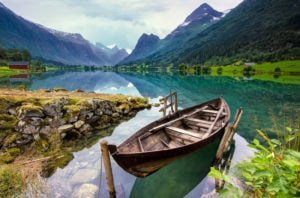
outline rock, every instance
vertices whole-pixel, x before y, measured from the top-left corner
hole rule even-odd
[[[38,133],[40,129],[40,126],[31,125],[31,124],[23,120],[21,120],[17,123],[16,130],[17,131],[24,134],[31,134]]]
[[[112,116],[113,117],[115,118],[120,117],[120,114],[118,113],[113,113]]]
[[[58,127],[66,124],[66,121],[60,117],[55,116],[54,118],[49,120],[51,128],[52,127],[53,128],[57,128]]]
[[[70,123],[74,123],[78,120],[78,116],[72,116],[72,114],[69,118],[68,122]]]
[[[18,140],[17,139],[16,144],[19,146],[25,145],[29,143],[33,140],[33,137],[25,134],[21,137],[23,138]]]
[[[95,114],[100,116],[103,115],[103,112],[101,108],[99,108],[95,110]]]
[[[36,141],[41,139],[39,133],[34,133],[33,136],[34,140]]]
[[[63,138],[66,137],[67,134],[65,133],[61,133],[60,135],[61,139],[65,139]]]
[[[41,126],[43,122],[43,119],[38,117],[33,117],[29,119],[28,119],[27,123],[34,126]]]
[[[103,114],[108,115],[112,116],[111,115],[113,114],[114,110],[112,106],[113,104],[108,101],[101,101],[100,103],[99,101],[99,106],[103,113]]]
[[[51,134],[51,127],[49,126],[45,126],[41,128],[40,131],[40,135],[47,137],[48,136]]]
[[[68,105],[70,102],[70,98],[66,97],[62,97],[61,99],[60,97],[59,103],[64,106],[64,105]]]
[[[81,120],[77,120],[79,121],[75,122],[74,126],[77,130],[78,129],[84,125],[85,123],[85,122]]]
[[[62,109],[62,105],[61,107],[58,103],[54,103],[54,104],[45,105],[43,108],[43,111],[45,115],[55,117],[53,116],[57,116],[61,111]]]
[[[96,179],[99,174],[99,171],[95,169],[81,169],[79,170],[72,176],[70,180],[74,185],[79,184],[90,182]]]
[[[8,109],[8,113],[11,115],[16,115],[16,107],[11,107]]]
[[[34,110],[30,109],[20,108],[17,110],[17,115],[19,120],[25,119],[26,118],[37,117],[41,118],[45,116],[42,111],[43,110],[37,110],[39,109]]]
[[[97,186],[93,184],[85,184],[81,185],[73,194],[72,197],[77,198],[93,198],[97,196],[97,194],[98,190],[99,190]]]
[[[92,131],[92,128],[90,124],[85,124],[79,129],[81,133],[88,133]]]
[[[97,101],[93,100],[87,100],[87,102],[94,112],[97,108]]]
[[[87,120],[87,123],[92,124],[97,122],[100,118],[100,116],[96,115],[91,118]]]
[[[66,125],[65,125],[58,127],[58,132],[61,133],[65,133],[72,130],[74,127],[72,124],[68,124]]]
[[[82,120],[88,119],[92,118],[92,117],[94,114],[91,109],[86,108],[88,107],[81,106],[80,111],[79,118]]]
[[[124,103],[119,106],[115,108],[118,113],[125,114],[125,115],[129,113],[131,109],[129,105],[125,103]]]

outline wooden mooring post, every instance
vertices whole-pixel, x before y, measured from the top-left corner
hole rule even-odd
[[[171,108],[171,114],[176,113],[178,110],[178,104],[177,93],[175,92],[171,92],[170,90],[170,93],[166,96],[160,99],[160,101],[163,101],[163,107],[158,111],[162,111],[163,112],[163,116],[164,118],[167,114],[167,109],[170,108]],[[168,102],[168,101],[170,101],[169,105]]]
[[[101,144],[101,148],[102,158],[104,166],[106,178],[107,183],[107,187],[109,194],[110,198],[114,198],[116,197],[116,193],[115,189],[113,176],[111,164],[108,147],[107,142],[108,141],[104,140],[99,144]]]
[[[239,108],[236,113],[235,116],[233,123],[229,123],[227,127],[226,126],[226,130],[220,143],[217,151],[215,159],[215,163],[217,163],[221,161],[224,154],[225,153],[227,152],[232,142],[233,137],[235,133],[239,122],[241,118],[243,112],[241,108]]]

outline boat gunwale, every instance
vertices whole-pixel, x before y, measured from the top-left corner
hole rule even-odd
[[[174,152],[174,150],[182,149],[187,151],[189,147],[194,147],[194,146],[199,144],[200,145],[204,142],[208,141],[226,127],[230,119],[230,110],[228,105],[225,100],[221,97],[218,98],[196,105],[187,108],[179,111],[176,113],[159,119],[148,124],[140,129],[134,134],[119,145],[116,152],[110,154],[113,156],[117,155],[119,157],[129,157],[147,155],[145,156],[157,155],[157,153],[165,153]],[[170,121],[172,120],[180,117],[187,112],[189,112],[198,107],[202,107],[208,104],[212,103],[218,100],[220,101],[220,106],[224,104],[224,109],[227,114],[225,119],[225,125],[221,127],[220,127],[215,131],[205,138],[190,144],[184,145],[178,147],[170,148],[164,150],[146,151],[140,152],[142,151],[136,152],[120,152],[119,149],[120,147],[124,146],[131,141],[139,136],[144,134],[152,128],[156,126],[169,120]],[[202,147],[198,147],[196,148],[200,148]],[[206,144],[202,145],[205,146]]]

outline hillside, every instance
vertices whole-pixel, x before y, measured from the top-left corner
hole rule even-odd
[[[126,64],[134,62],[143,62],[143,59],[153,54],[158,53],[164,53],[175,50],[180,47],[191,38],[195,36],[201,31],[207,28],[221,19],[224,15],[224,13],[216,11],[208,4],[204,3],[192,12],[185,20],[185,21],[176,28],[169,34],[163,39],[159,39],[159,37],[155,35],[151,34],[150,35],[144,34],[140,37],[137,43],[135,48],[131,54],[118,64]],[[157,60],[154,57],[153,60]]]
[[[233,63],[237,61],[252,61],[256,62],[267,61],[273,61],[293,59],[300,59],[300,36],[299,32],[300,26],[300,2],[297,0],[267,0],[263,1],[251,0],[244,0],[241,4],[234,9],[222,19],[208,27],[199,31],[196,35],[190,38],[185,42],[181,42],[180,45],[175,45],[169,50],[160,50],[137,62],[164,64],[174,63],[177,64],[183,63],[215,65],[215,64],[224,65]]]
[[[113,65],[128,55],[124,49],[110,49],[105,46],[94,45],[77,33],[68,33],[50,29],[41,25],[31,22],[17,15],[0,3],[0,47],[7,48],[27,49],[31,54],[34,59],[38,59],[47,62],[56,62],[71,65]]]

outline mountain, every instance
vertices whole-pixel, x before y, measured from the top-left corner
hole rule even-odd
[[[99,45],[94,45],[77,33],[67,33],[48,28],[38,24],[29,21],[17,15],[0,3],[0,46],[4,48],[20,48],[29,50],[33,57],[33,58],[45,61],[58,62],[68,65],[113,65],[123,59],[128,55],[126,51],[122,49],[117,50],[115,49],[112,50],[106,47],[99,47]]]
[[[183,35],[184,34],[189,34],[195,32],[200,31],[204,28],[206,28],[214,22],[220,20],[224,13],[214,10],[211,6],[206,3],[204,3],[191,13],[185,20],[185,21],[169,34],[166,38],[167,40],[175,37],[179,37]],[[188,35],[191,36],[193,35]]]
[[[204,3],[195,10],[186,18],[184,22],[175,29],[163,39],[160,39],[156,36],[152,34],[148,35],[144,34],[140,37],[133,51],[127,58],[120,62],[120,64],[127,64],[133,62],[139,62],[148,56],[158,52],[167,52],[180,47],[185,42],[189,39],[196,35],[200,32],[207,28],[222,18],[225,14],[221,12],[214,10],[211,6],[206,3]]]
[[[134,49],[130,55],[125,58],[122,62],[123,63],[135,61],[143,58],[147,55],[151,54],[159,45],[159,41],[160,41],[159,37],[153,34],[151,34],[149,35],[144,33],[138,40],[138,41]]]
[[[140,60],[135,62],[163,64],[175,63],[176,64],[184,63],[214,65],[222,65],[231,64],[240,61],[252,61],[256,62],[267,61],[274,61],[292,59],[300,59],[300,16],[299,12],[300,8],[300,0],[266,0],[262,1],[256,0],[245,0],[224,17],[204,29],[199,29],[197,33],[190,34],[189,38],[186,36],[178,36],[177,43],[173,43],[166,48],[160,49]],[[183,26],[182,31],[186,29]],[[191,17],[196,15],[190,14]]]

